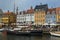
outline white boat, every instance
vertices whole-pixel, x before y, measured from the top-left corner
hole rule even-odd
[[[50,30],[50,34],[54,36],[59,36],[60,38],[60,25],[56,25],[58,26],[52,26]]]
[[[3,28],[1,28],[0,31],[1,32],[5,29]]]
[[[50,32],[51,35],[56,36],[60,36],[60,31],[56,31],[54,32]]]

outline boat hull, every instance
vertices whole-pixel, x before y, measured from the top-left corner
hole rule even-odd
[[[60,37],[60,34],[58,33],[51,32],[49,33],[53,36],[57,36]]]
[[[7,31],[7,34],[16,35],[20,35],[25,36],[23,35],[28,36],[41,36],[42,35],[42,31],[37,31],[25,32],[17,32],[11,31]]]
[[[43,32],[42,30],[31,30],[31,31],[30,35],[34,36],[37,35],[35,36],[40,36],[44,33]]]

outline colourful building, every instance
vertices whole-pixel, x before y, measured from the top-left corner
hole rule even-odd
[[[45,22],[45,16],[48,8],[47,4],[43,4],[45,5],[36,5],[35,10],[34,8],[35,12],[34,10],[34,15],[35,17],[34,16],[35,22],[35,24],[40,25],[42,24],[42,26]]]
[[[44,23],[52,24],[52,23],[56,24],[56,8],[51,8],[49,9],[48,10],[46,16],[46,22]]]
[[[18,24],[23,24],[21,25],[26,24],[27,25],[33,23],[34,23],[34,10],[31,6],[31,8],[25,11],[21,11],[21,12],[17,14],[17,19],[16,20]]]
[[[26,21],[25,12],[26,11],[20,11],[22,12],[18,12],[18,14],[16,16],[16,21],[17,25],[24,25],[25,21]]]
[[[3,12],[1,8],[0,11],[0,27],[1,29],[3,24],[2,23],[2,18]]]
[[[2,22],[2,18],[1,20],[3,13],[2,9],[0,9],[0,10],[0,23]]]
[[[26,19],[26,23],[29,24],[33,24],[34,22],[34,10],[31,6],[30,9],[28,9],[25,15]]]
[[[56,21],[59,25],[60,23],[60,7],[57,7],[56,10],[56,17],[57,19]]]
[[[12,12],[8,12],[10,11],[6,12],[3,14],[2,21],[2,23],[11,25],[12,24],[16,23],[16,15]]]

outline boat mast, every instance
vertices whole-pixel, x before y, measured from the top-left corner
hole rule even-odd
[[[15,0],[14,3],[14,7],[13,11],[15,14]]]

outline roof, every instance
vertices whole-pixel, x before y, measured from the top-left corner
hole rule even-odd
[[[56,8],[51,8],[47,10],[50,12],[55,11],[56,11]]]
[[[48,5],[46,4],[42,5],[36,5],[34,11],[36,9],[40,9],[47,10],[48,9]]]
[[[12,12],[6,12],[2,15],[4,16],[8,16],[11,15],[15,16],[17,15]]]
[[[29,9],[28,11],[27,9],[27,14],[31,14],[34,13],[34,9]]]
[[[3,14],[11,14],[13,12],[6,12]]]
[[[60,7],[57,7],[56,10],[59,11],[60,9]]]
[[[10,11],[4,13],[4,14],[8,15],[11,14],[15,14],[12,12],[8,12]]]
[[[56,10],[56,14],[60,14],[60,7],[57,7]]]

